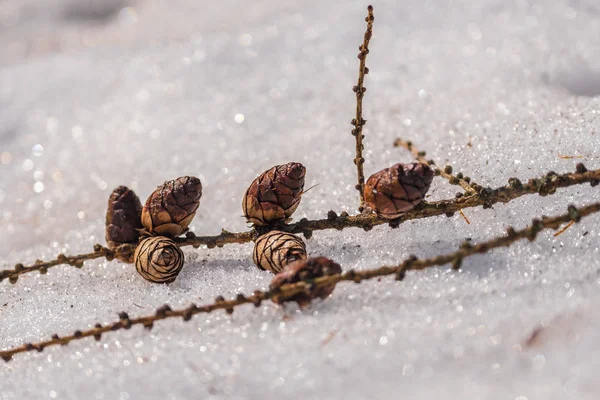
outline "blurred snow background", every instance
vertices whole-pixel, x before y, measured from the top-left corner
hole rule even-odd
[[[123,183],[135,189],[143,201],[162,181],[191,173],[201,178],[205,192],[192,229],[200,235],[247,228],[239,206],[246,187],[257,174],[275,164],[298,160],[307,166],[307,185],[320,184],[305,196],[295,217],[322,218],[329,209],[353,212],[357,205],[350,120],[353,116],[358,47],[365,29],[366,3],[359,1],[279,1],[25,0],[0,3],[0,267],[88,251],[96,241],[103,243],[105,203],[112,188]],[[177,320],[158,323],[150,333],[138,327],[38,353],[19,355],[10,363],[0,363],[0,398],[115,399],[384,398],[598,399],[600,272],[600,216],[591,216],[557,237],[545,231],[534,244],[524,243],[467,260],[459,274],[444,268],[412,273],[401,284],[390,279],[338,286],[332,297],[305,310],[264,303],[257,311],[249,305],[229,316],[224,313],[197,316],[187,323]],[[440,165],[448,162],[483,185],[499,186],[513,175],[524,180],[548,171],[571,172],[579,160],[591,168],[600,168],[600,5],[596,0],[518,1],[409,1],[374,1],[376,18],[366,81],[366,174],[410,157],[391,145],[397,136],[412,140]],[[5,348],[115,320],[118,310],[133,316],[147,314],[166,302],[175,307],[268,287],[271,276],[252,265],[250,244],[216,249],[185,249],[186,265],[178,280],[170,286],[151,285],[137,276],[132,266],[97,260],[78,270],[65,266],[21,277],[16,285],[0,284],[0,347]],[[370,231],[317,232],[307,243],[311,254],[329,256],[347,268],[367,268],[400,261],[408,255],[429,256],[455,250],[466,237],[478,242],[502,234],[506,226],[524,227],[534,216],[562,213],[571,202],[579,206],[600,199],[597,187],[572,187],[548,197],[529,196],[491,210],[465,209],[471,225],[458,216],[408,222],[395,231],[383,226]],[[429,199],[452,197],[457,189],[437,178]]]

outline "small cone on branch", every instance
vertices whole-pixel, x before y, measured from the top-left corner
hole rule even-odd
[[[342,272],[341,266],[333,261],[325,257],[317,257],[296,261],[288,265],[272,279],[269,290],[276,291],[286,284],[292,284],[301,281],[309,281],[324,276],[339,274]],[[313,299],[318,298],[326,299],[332,293],[335,287],[335,283],[331,284],[312,287],[307,291],[290,295],[286,295],[284,290],[276,294],[275,293],[271,300],[278,304],[283,304],[284,302],[295,301],[301,307],[308,305]]]
[[[122,244],[129,243],[137,243],[139,238],[139,234],[138,230],[142,228],[141,218],[142,206],[138,196],[130,189],[124,186],[119,186],[113,190],[108,200],[108,206],[106,216],[106,224],[105,235],[108,248],[113,249]]]
[[[269,271],[275,274],[281,271],[288,264],[295,261],[305,259],[307,255],[305,244],[301,238],[292,234],[275,230],[267,233],[259,237],[256,241],[253,253],[253,261],[260,269]]]
[[[365,185],[365,202],[367,207],[382,217],[388,219],[393,219],[411,210],[417,205],[422,202],[427,191],[428,191],[434,175],[434,171],[426,163],[413,163],[407,164],[399,163],[382,170],[370,176]]]
[[[148,198],[142,210],[141,220],[147,231],[153,234],[175,237],[185,232],[194,217],[199,204],[202,193],[202,185],[198,178],[190,176],[184,176],[174,180],[168,181],[158,187]]]
[[[154,283],[170,283],[174,281],[181,270],[184,263],[184,256],[182,251],[172,239],[160,236],[148,237],[142,240],[135,250],[134,259],[137,272],[145,279]]]
[[[242,203],[243,212],[248,222],[258,226],[263,226],[278,222],[286,222],[299,205],[304,186],[305,168],[302,164],[295,162],[291,162],[286,164],[275,166],[259,175],[250,185],[245,194]]]

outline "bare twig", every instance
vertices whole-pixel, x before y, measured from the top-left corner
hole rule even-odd
[[[373,12],[373,8],[370,4],[368,7],[368,16],[364,19],[367,23],[367,28],[363,38],[363,42],[359,47],[360,51],[358,55],[359,62],[358,84],[352,88],[356,95],[356,117],[350,122],[354,126],[352,133],[356,140],[356,155],[354,161],[357,168],[357,172],[358,182],[355,188],[359,191],[360,197],[360,201],[359,212],[363,212],[365,199],[364,196],[364,173],[363,169],[364,161],[362,154],[364,148],[363,143],[363,127],[367,121],[362,118],[362,100],[366,89],[364,86],[364,77],[369,71],[366,65],[366,59],[369,52],[369,43],[372,36],[372,30],[374,18]]]
[[[16,283],[19,275],[30,272],[38,271],[42,274],[46,274],[49,268],[61,265],[70,265],[79,268],[83,267],[84,261],[100,258],[105,258],[110,261],[115,258],[115,251],[109,249],[98,244],[95,244],[93,252],[89,253],[71,256],[67,256],[61,253],[54,260],[45,261],[37,260],[33,265],[25,266],[20,263],[15,265],[13,269],[4,270],[0,271],[0,281],[8,278],[11,283]],[[126,247],[127,246],[122,246],[124,252]],[[135,246],[132,246],[134,251]]]
[[[435,175],[439,175],[448,180],[450,184],[459,185],[464,189],[467,194],[472,194],[478,192],[481,188],[481,186],[471,181],[470,177],[463,177],[463,173],[459,173],[453,176],[451,166],[447,166],[443,169],[434,167]],[[394,143],[394,147],[402,147],[410,151],[414,158],[418,161],[433,166],[435,162],[426,159],[426,153],[423,151],[419,151],[413,143],[409,141],[405,141],[401,139],[396,139]]]
[[[127,329],[134,325],[142,325],[150,330],[153,326],[154,322],[168,318],[180,317],[185,321],[190,320],[193,315],[200,313],[209,313],[216,310],[225,309],[229,314],[233,313],[235,307],[249,303],[259,306],[263,300],[275,300],[288,299],[300,293],[309,293],[321,287],[334,284],[343,281],[351,281],[358,283],[363,280],[389,275],[396,275],[396,280],[402,280],[407,270],[420,270],[431,267],[451,264],[454,269],[460,268],[463,259],[476,254],[486,253],[495,248],[506,247],[519,240],[526,238],[531,241],[535,240],[538,233],[545,229],[556,229],[563,223],[572,221],[577,222],[583,217],[600,211],[600,202],[579,208],[568,206],[568,212],[559,216],[533,220],[531,225],[519,231],[508,227],[506,235],[475,245],[465,242],[459,251],[431,258],[421,259],[411,256],[399,265],[393,266],[384,266],[374,269],[359,271],[351,270],[341,274],[326,276],[307,281],[284,285],[275,290],[265,291],[256,291],[250,297],[239,293],[233,300],[225,300],[222,296],[218,296],[214,302],[203,306],[191,305],[183,309],[173,310],[166,305],[156,310],[154,314],[131,319],[126,312],[119,313],[119,321],[106,325],[96,324],[94,328],[83,330],[76,330],[73,334],[61,337],[55,334],[51,339],[35,343],[29,343],[2,351],[0,355],[5,361],[9,361],[16,354],[35,350],[41,352],[47,347],[55,345],[65,345],[72,341],[88,337],[93,337],[97,340],[101,339],[102,334],[112,331]]]
[[[276,229],[292,233],[301,233],[309,239],[313,231],[331,229],[340,230],[353,227],[369,230],[378,225],[387,223],[393,228],[398,227],[402,222],[442,215],[451,216],[456,212],[466,208],[481,206],[488,208],[497,203],[507,203],[512,200],[525,195],[537,193],[542,196],[553,194],[557,189],[581,184],[590,183],[594,186],[600,182],[600,169],[588,171],[583,164],[577,164],[577,172],[559,175],[551,172],[538,179],[530,179],[525,185],[515,178],[509,178],[509,184],[495,189],[487,188],[481,188],[478,194],[467,195],[457,198],[429,203],[425,202],[394,220],[388,220],[381,218],[374,214],[360,214],[351,216],[344,212],[339,215],[333,211],[329,212],[327,218],[318,220],[303,219],[293,224],[273,226],[267,229]],[[110,260],[118,255],[122,258],[126,258],[135,251],[135,245],[123,245],[113,251],[97,244],[93,253],[71,256],[59,255],[56,259],[46,262],[38,261],[29,267],[18,263],[14,269],[0,270],[0,281],[7,278],[13,283],[17,282],[18,276],[29,272],[38,271],[45,273],[49,268],[63,264],[69,264],[81,267],[84,261],[104,257]],[[185,238],[175,239],[179,246],[194,246],[221,247],[226,244],[252,242],[262,231],[253,230],[245,232],[234,233],[223,230],[218,236],[196,236],[191,233]]]

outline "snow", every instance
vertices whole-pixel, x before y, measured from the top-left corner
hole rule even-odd
[[[299,160],[307,167],[307,185],[320,184],[305,195],[294,217],[323,218],[329,210],[355,212],[357,201],[350,120],[353,116],[358,47],[365,29],[366,3],[358,1],[296,2],[222,0],[218,2],[120,1],[26,0],[0,3],[0,268],[92,250],[93,243],[104,242],[104,214],[110,190],[122,183],[134,189],[143,201],[162,181],[189,174],[199,176],[204,188],[199,211],[191,226],[198,235],[247,229],[241,214],[241,197],[254,176],[276,164]],[[597,399],[600,389],[595,373],[599,366],[599,216],[590,216],[557,237],[546,231],[533,243],[524,242],[465,260],[459,273],[445,267],[409,273],[402,283],[391,278],[338,286],[331,297],[304,310],[267,304],[241,307],[231,316],[222,312],[157,323],[151,333],[139,327],[44,350],[18,355],[9,363],[0,363],[0,398],[114,399],[399,398]],[[576,162],[600,168],[600,7],[595,0],[542,2],[501,0],[436,2],[374,1],[376,18],[365,86],[365,174],[411,158],[405,150],[391,147],[396,136],[411,140],[440,165],[447,163],[482,185],[501,186],[512,176],[525,180],[551,171],[574,171]],[[148,314],[166,302],[174,308],[267,288],[272,276],[253,266],[251,243],[209,250],[185,248],[186,265],[176,282],[166,287],[144,282],[130,265],[100,260],[87,262],[81,271],[68,266],[53,268],[46,275],[26,274],[14,285],[0,283],[0,349],[117,320],[119,310],[133,317]],[[563,213],[568,204],[583,205],[599,200],[598,189],[588,185],[562,189],[550,197],[528,196],[489,210],[466,209],[470,225],[459,215],[407,222],[398,229],[319,231],[306,244],[311,255],[327,255],[349,270],[398,263],[410,254],[427,257],[455,250],[468,237],[476,243],[502,234],[506,226],[524,227],[535,216]],[[430,200],[452,197],[458,188],[436,177]]]

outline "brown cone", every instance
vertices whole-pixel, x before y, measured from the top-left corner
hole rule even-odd
[[[185,176],[166,182],[158,187],[150,196],[143,207],[141,220],[145,228],[150,232],[155,234],[173,237],[180,235],[187,230],[187,228],[194,217],[202,194],[202,185],[198,178],[189,176]]]
[[[307,256],[305,244],[301,238],[292,234],[275,230],[267,233],[259,237],[256,241],[253,253],[253,261],[260,269],[269,271],[275,274],[281,271],[288,264],[295,261],[305,259]]]
[[[134,259],[137,272],[145,279],[154,283],[170,283],[174,281],[181,270],[184,263],[184,257],[183,253],[173,240],[165,237],[157,236],[144,238],[137,247],[134,255]]]
[[[133,191],[124,186],[119,186],[113,190],[109,198],[106,216],[106,226],[105,235],[108,247],[113,249],[124,243],[137,243],[139,238],[138,229],[142,228],[141,219],[142,206],[138,197]]]
[[[333,261],[325,257],[317,257],[296,261],[288,265],[272,279],[270,286],[270,290],[276,290],[286,284],[290,284],[302,281],[312,280],[319,277],[338,274],[342,272],[341,266]],[[295,301],[302,307],[310,303],[312,299],[319,298],[325,299],[334,291],[335,284],[316,287],[308,292],[304,292],[288,296],[282,294],[276,295],[271,299],[279,304],[290,301]]]
[[[416,163],[406,164],[398,163],[389,168],[384,169],[370,176],[365,185],[365,198],[366,206],[383,218],[392,219],[399,217],[402,214],[411,210],[422,201],[431,184],[434,174],[433,170],[426,163]]]
[[[275,222],[287,220],[293,213],[299,205],[304,186],[305,168],[301,163],[291,162],[287,164],[276,166],[264,172],[255,179],[245,193],[242,204],[243,212],[248,222],[258,226],[268,225]]]

